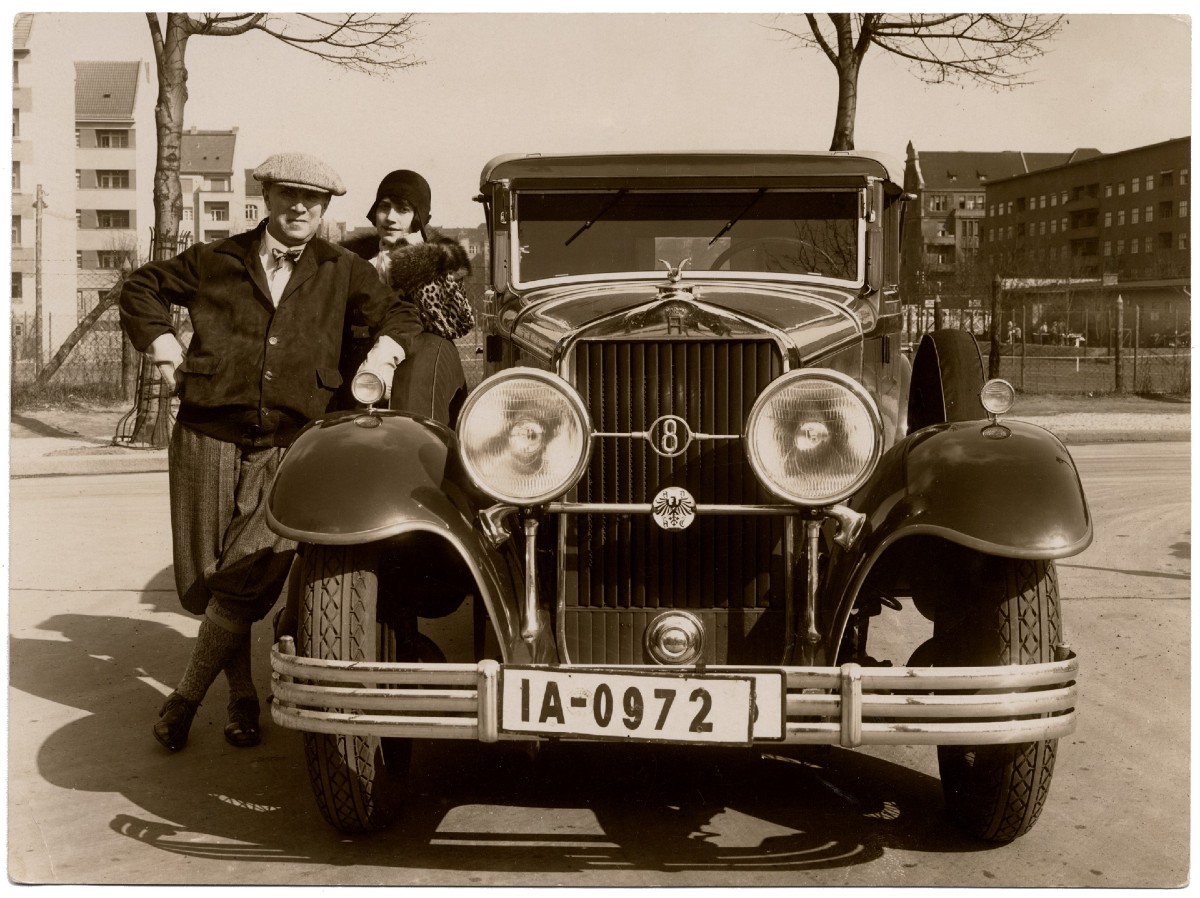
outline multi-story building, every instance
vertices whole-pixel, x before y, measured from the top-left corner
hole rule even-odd
[[[1093,280],[1140,297],[1181,297],[1190,285],[1189,212],[1191,137],[1186,137],[1098,156],[994,182],[988,188],[988,214],[985,219],[985,253],[998,273],[1017,276]]]
[[[138,180],[154,170],[153,93],[149,88],[150,68],[142,61],[80,62],[40,14],[20,14],[14,20],[13,57],[12,294],[13,375],[41,367],[116,281],[124,264],[135,264],[146,256],[152,210],[150,191]]]
[[[266,205],[262,193],[262,184],[253,178],[253,169],[243,169],[242,216],[239,231],[246,231],[253,230],[262,219],[266,217]]]
[[[183,133],[181,142],[180,181],[183,198],[183,207],[180,233],[187,232],[189,239],[180,239],[183,244],[214,241],[244,230],[244,219],[241,199],[243,193],[241,184],[235,185],[233,164],[237,127],[226,130],[200,130],[193,126]]]
[[[1100,154],[1096,149],[1078,149],[1070,153],[927,151],[919,153],[910,141],[907,147],[904,189],[915,197],[906,210],[903,252],[905,277],[904,296],[909,303],[940,301],[946,307],[963,309],[977,307],[988,294],[989,276],[978,263],[984,224],[985,199],[990,183]]]

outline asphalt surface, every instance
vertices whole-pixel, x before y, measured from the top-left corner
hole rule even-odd
[[[9,469],[11,478],[23,477],[155,472],[166,470],[167,454],[165,449],[138,449],[114,445],[111,438],[67,429],[60,422],[60,417],[24,411],[13,417],[9,447]],[[1191,441],[1190,404],[1181,404],[1177,413],[1104,412],[1066,411],[1050,415],[1011,415],[1015,419],[1031,422],[1054,433],[1068,445],[1135,442]]]

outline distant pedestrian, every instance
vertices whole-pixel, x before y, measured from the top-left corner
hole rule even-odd
[[[383,286],[374,268],[355,255],[315,236],[332,196],[346,193],[340,176],[321,160],[300,152],[270,155],[254,172],[267,204],[268,218],[252,231],[208,244],[196,244],[173,259],[144,265],[129,277],[120,299],[122,325],[134,346],[149,355],[181,400],[169,448],[169,483],[176,586],[184,609],[205,616],[183,677],[165,702],[152,732],[171,752],[183,748],[198,707],[222,669],[231,691],[225,739],[240,748],[258,744],[260,707],[251,674],[250,629],[276,603],[294,557],[295,544],[274,534],[265,523],[265,498],[282,454],[306,423],[325,412],[341,382],[338,366],[343,341],[353,324],[378,341],[362,364],[388,380],[422,328],[411,302]],[[171,306],[187,308],[194,332],[186,356],[172,326]]]
[[[394,383],[385,384],[391,395],[391,408],[415,412],[450,426],[466,395],[465,373],[454,340],[469,333],[475,324],[472,310],[460,282],[470,272],[469,256],[460,245],[430,227],[431,191],[426,179],[412,170],[395,170],[386,175],[378,185],[376,199],[366,214],[376,233],[344,242],[344,246],[374,264],[382,281],[414,303],[424,328],[404,362],[397,369]],[[368,346],[362,341],[351,344],[342,365],[344,371],[355,371]]]

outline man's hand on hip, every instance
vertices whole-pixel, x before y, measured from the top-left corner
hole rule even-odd
[[[182,347],[173,333],[164,333],[155,339],[147,349],[147,353],[172,392],[176,389],[176,370],[182,365],[184,356]]]

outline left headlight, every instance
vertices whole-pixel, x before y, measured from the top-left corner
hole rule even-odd
[[[483,491],[500,501],[518,505],[536,505],[559,496],[575,484],[585,471],[590,449],[590,421],[581,399],[561,378],[538,369],[516,368],[496,374],[472,390],[460,414],[458,427],[460,454],[468,474]]]
[[[803,369],[788,373],[772,382],[756,401],[747,419],[745,438],[749,460],[757,476],[773,494],[800,505],[816,507],[841,501],[856,491],[870,476],[882,452],[882,424],[875,402],[860,384],[839,372],[822,369]]]

